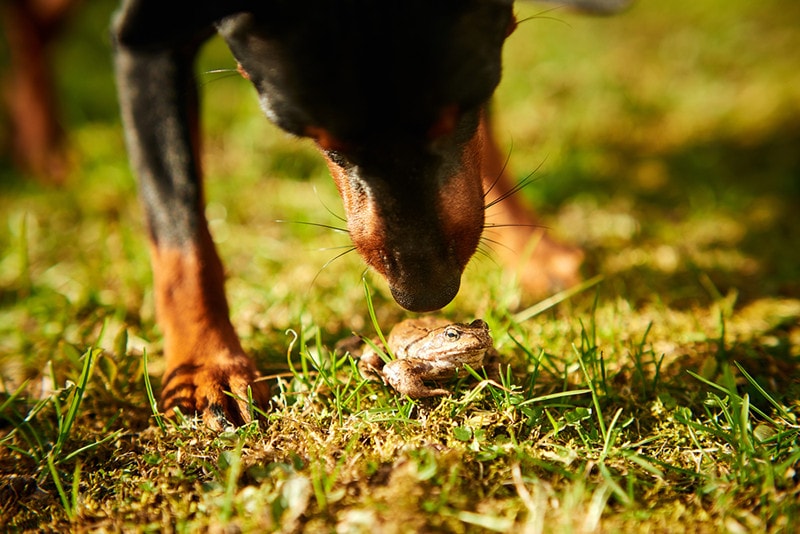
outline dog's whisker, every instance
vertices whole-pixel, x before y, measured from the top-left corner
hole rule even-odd
[[[483,226],[484,230],[496,229],[500,228],[517,227],[534,228],[541,229],[549,230],[553,229],[545,225],[537,224],[513,223],[490,223]]]
[[[351,246],[347,246],[345,247],[332,247],[335,248],[347,248],[344,251],[336,255],[325,262],[320,268],[311,281],[310,284],[312,287],[315,283],[324,270],[334,262],[339,259],[346,255],[355,250],[355,247]]]
[[[316,185],[313,189],[318,201],[322,204],[323,207],[330,215],[344,223],[346,223],[346,218],[338,214],[331,209],[322,199],[319,195]]]
[[[505,246],[507,246],[498,240],[484,236],[482,236],[480,242],[482,244],[496,245]]]
[[[533,177],[541,168],[546,160],[545,159],[532,171],[509,190],[499,196],[487,204],[486,204],[484,209],[487,210],[514,195],[539,179],[538,176],[535,180]]]
[[[286,223],[304,225],[313,226],[327,229],[338,232],[350,234],[348,229],[332,225],[307,221],[301,221],[289,220],[277,219],[273,222],[280,223]]]
[[[491,261],[496,264],[497,264],[495,257],[494,251],[489,244],[483,243],[476,249],[476,255],[480,255],[482,258],[487,259]]]
[[[336,255],[330,259],[321,267],[320,271],[324,270],[324,269],[330,265],[335,261],[355,250],[355,247],[351,246],[346,248],[346,250]]]
[[[504,248],[512,252],[518,252],[513,249],[507,245],[498,240],[492,239],[482,235],[481,239],[481,243],[488,245],[486,246],[492,245],[496,245]]]
[[[209,84],[213,82],[225,79],[236,77],[241,77],[240,73],[235,69],[215,69],[202,72],[203,79],[200,83],[200,86],[205,87]],[[220,75],[218,76],[211,76],[213,75]]]
[[[314,249],[314,250],[318,252],[333,251],[347,249],[351,249],[346,252],[348,252],[354,248],[352,244],[348,244],[346,245],[335,246],[327,247],[321,247]]]
[[[503,218],[504,213],[500,211],[492,211],[490,212],[486,212],[484,216],[484,228],[490,226],[496,223],[491,222],[492,218],[493,219]]]
[[[513,140],[512,140],[505,160],[501,168],[494,179],[494,180],[489,187],[484,193],[484,197],[485,199],[494,188],[504,174],[508,165],[510,161],[511,154],[513,150]]]
[[[219,68],[221,69],[217,69],[207,70],[202,73],[205,75],[211,74],[226,73],[226,74],[233,73],[238,73],[238,69],[226,68]]]
[[[481,241],[478,246],[475,253],[475,261],[481,262],[486,261],[490,261],[495,267],[500,265],[497,260],[497,254],[493,247],[492,247],[490,243]]]
[[[547,14],[564,8],[567,6],[560,5],[539,12],[535,14],[516,21],[517,26],[523,23],[529,22],[533,20],[547,20],[552,21],[559,22],[565,25],[570,28],[573,28],[569,23],[562,19],[554,16],[548,16]]]

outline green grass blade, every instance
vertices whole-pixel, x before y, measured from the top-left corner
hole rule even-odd
[[[77,449],[68,454],[65,454],[60,463],[66,463],[75,458],[77,458],[84,453],[95,449],[105,443],[115,440],[123,434],[123,430],[118,430],[100,439]]]
[[[77,514],[79,502],[80,490],[80,479],[82,463],[78,460],[73,471],[73,475],[71,488],[71,492],[70,508],[74,517]]]
[[[369,286],[366,278],[362,278],[365,295],[369,317],[383,346],[386,353],[390,356],[389,361],[394,359],[394,356],[379,325],[375,311]],[[376,350],[375,344],[365,339],[366,342]],[[383,353],[383,350],[379,350],[377,354]]]
[[[77,417],[78,411],[85,395],[89,379],[92,372],[95,359],[95,354],[100,352],[96,349],[88,349],[84,355],[84,363],[79,380],[72,392],[72,398],[65,415],[60,425],[60,429],[54,449],[54,454],[57,458],[68,439],[72,428]]]
[[[781,417],[790,418],[789,414],[785,407],[776,401],[773,396],[768,393],[744,368],[739,362],[733,362],[749,383],[751,385],[777,410]],[[778,423],[770,419],[773,424],[777,424]]]
[[[592,389],[579,389],[577,390],[572,390],[559,392],[540,396],[520,402],[517,406],[523,406],[532,404],[545,402],[556,399],[575,396],[583,395],[587,393],[591,393]]]
[[[143,371],[143,376],[146,393],[149,405],[157,426],[162,432],[166,432],[167,429],[159,410],[158,405],[150,379],[148,368],[148,354],[145,348],[142,355],[144,368]]]
[[[57,468],[56,468],[52,454],[47,454],[47,463],[50,475],[56,487],[58,495],[66,514],[71,522],[74,518],[74,511],[71,505],[71,500],[68,496],[65,491]]]
[[[600,406],[599,399],[594,382],[587,369],[582,356],[577,347],[573,343],[573,350],[577,356],[578,361],[591,392],[592,402],[596,412],[596,416],[601,434],[604,440],[608,441],[608,435],[603,417],[602,411]]]
[[[562,291],[536,304],[517,313],[513,316],[513,320],[518,323],[526,321],[544,312],[562,302],[598,284],[603,281],[604,275],[598,275],[571,288]]]

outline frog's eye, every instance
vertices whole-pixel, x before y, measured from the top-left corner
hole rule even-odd
[[[459,339],[460,337],[460,333],[457,329],[453,328],[447,328],[444,333],[448,340],[451,341],[455,341]]]

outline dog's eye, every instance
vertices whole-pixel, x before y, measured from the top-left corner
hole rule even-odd
[[[438,117],[430,127],[428,131],[428,138],[433,141],[445,136],[449,136],[457,128],[462,111],[458,105],[452,104],[441,109]]]

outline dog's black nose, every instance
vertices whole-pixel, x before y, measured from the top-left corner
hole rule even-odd
[[[438,310],[450,303],[458,293],[460,286],[460,273],[453,277],[449,277],[443,280],[423,280],[416,283],[390,286],[391,292],[396,302],[405,309],[415,312],[426,312]]]

